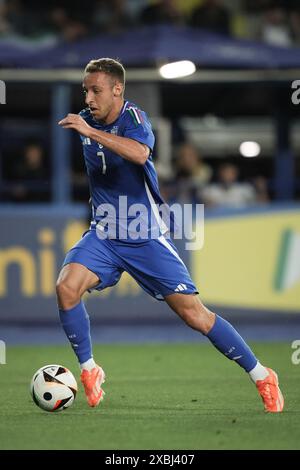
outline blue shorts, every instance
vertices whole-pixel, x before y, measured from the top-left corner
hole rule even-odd
[[[94,289],[102,290],[117,283],[124,271],[128,272],[147,293],[159,300],[164,300],[165,296],[175,293],[192,294],[198,294],[197,290],[184,263],[181,259],[174,244],[163,236],[136,243],[126,243],[126,241],[98,238],[96,230],[92,229],[86,232],[83,237],[67,254],[63,264],[76,263],[82,264],[99,277],[100,282]]]

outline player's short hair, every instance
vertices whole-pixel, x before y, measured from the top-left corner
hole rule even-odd
[[[122,64],[118,61],[114,59],[108,58],[101,58],[99,59],[94,59],[89,62],[86,66],[84,71],[85,75],[87,73],[102,72],[107,74],[116,79],[123,84],[125,88],[125,70]]]

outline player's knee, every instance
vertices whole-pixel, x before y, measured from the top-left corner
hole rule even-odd
[[[71,308],[77,304],[80,300],[80,294],[78,290],[67,280],[61,280],[59,278],[56,284],[56,292],[58,300],[59,305],[63,308],[66,309]]]

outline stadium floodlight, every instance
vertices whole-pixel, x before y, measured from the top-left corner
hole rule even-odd
[[[181,60],[183,61],[171,62],[173,63],[168,63],[160,67],[159,72],[162,77],[166,79],[172,79],[179,78],[191,75],[196,71],[196,67],[194,63],[192,61],[186,60]]]
[[[261,150],[261,145],[254,141],[245,141],[240,144],[239,150],[241,155],[248,158],[256,157],[260,154]]]

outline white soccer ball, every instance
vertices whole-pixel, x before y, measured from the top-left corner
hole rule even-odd
[[[31,381],[30,388],[31,395],[35,404],[44,410],[52,412],[57,411],[61,411],[69,407],[73,404],[78,389],[76,380],[71,372],[65,367],[61,365],[46,365],[35,372]]]

